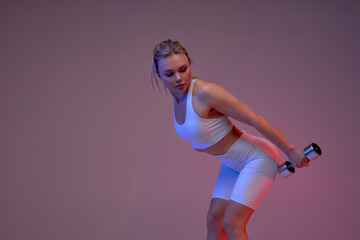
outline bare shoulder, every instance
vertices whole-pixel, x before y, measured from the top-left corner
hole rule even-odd
[[[218,84],[214,83],[207,82],[203,80],[197,79],[196,82],[196,84],[194,84],[194,94],[203,99],[207,99],[216,97],[225,97],[229,95],[231,95],[226,89]]]
[[[206,81],[200,79],[196,79],[196,84],[194,84],[194,92],[200,95],[201,95],[205,96],[209,94],[213,94],[218,93],[222,91],[227,91],[223,87],[215,83],[206,82]]]

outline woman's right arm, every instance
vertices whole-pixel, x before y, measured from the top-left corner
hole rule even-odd
[[[272,124],[264,118],[256,113],[249,107],[234,96],[225,89],[217,84],[207,83],[199,90],[200,95],[203,101],[210,107],[241,122],[251,126],[258,130],[262,135],[272,142],[282,150],[287,156],[292,164],[297,167],[300,168],[304,166],[308,166],[306,158],[302,152],[290,144],[280,131]]]

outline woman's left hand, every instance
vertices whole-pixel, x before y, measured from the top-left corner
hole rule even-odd
[[[296,168],[308,167],[309,165],[309,160],[305,157],[304,153],[299,150],[296,148],[291,148],[287,154],[288,157],[293,166],[298,167]]]

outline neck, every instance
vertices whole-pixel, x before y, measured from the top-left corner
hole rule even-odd
[[[180,102],[181,102],[186,99],[187,95],[187,92],[185,92],[181,94],[177,94],[171,93],[173,97],[174,101],[174,102],[178,104]]]
[[[172,95],[174,99],[174,102],[179,103],[179,102],[184,100],[187,96],[188,95],[191,83],[190,81],[190,84],[187,89],[187,90],[181,93],[170,92]]]

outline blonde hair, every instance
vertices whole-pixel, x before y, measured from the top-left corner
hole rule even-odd
[[[163,41],[158,44],[154,47],[151,62],[150,74],[152,86],[154,89],[154,81],[159,89],[160,89],[158,81],[159,77],[159,75],[158,62],[162,59],[171,56],[175,54],[181,53],[185,54],[188,59],[190,64],[192,63],[192,62],[185,48],[177,41],[173,41],[169,39],[164,41]]]

